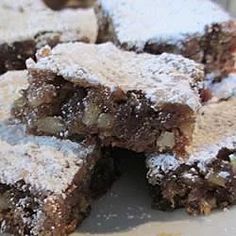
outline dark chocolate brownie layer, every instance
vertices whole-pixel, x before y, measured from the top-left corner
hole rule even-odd
[[[110,43],[95,45],[79,43],[57,45],[52,51],[48,46],[39,51],[37,55],[37,62],[28,59],[29,86],[23,93],[23,97],[15,103],[14,114],[26,122],[29,131],[38,134],[47,134],[68,137],[75,135],[90,136],[98,136],[104,146],[110,145],[133,150],[139,152],[147,152],[172,150],[176,153],[185,153],[185,147],[191,140],[192,130],[195,120],[195,113],[201,105],[198,92],[203,76],[203,69],[201,65],[177,55],[165,54],[158,56],[147,54],[137,54],[120,50]]]
[[[197,120],[197,123],[193,138],[193,145],[189,151],[190,156],[188,161],[179,159],[174,155],[168,154],[157,155],[159,154],[150,155],[147,160],[147,166],[148,170],[147,177],[150,184],[153,201],[153,206],[159,209],[168,210],[181,207],[185,207],[188,213],[193,214],[209,214],[213,209],[226,207],[236,202],[236,167],[235,163],[236,157],[236,100],[234,99],[216,104],[210,104],[202,108]]]
[[[41,0],[23,0],[19,1],[9,0],[1,0],[0,5],[0,13],[1,17],[0,26],[0,49],[1,53],[0,60],[0,74],[8,70],[21,69],[25,68],[25,60],[30,57],[34,56],[37,49],[47,44],[53,47],[60,42],[79,41],[95,43],[97,36],[97,21],[93,9],[67,9],[55,12],[44,5]]]
[[[191,0],[187,1],[181,0],[165,0],[137,0],[134,5],[132,0],[116,0],[112,1],[102,0],[98,0],[97,12],[100,28],[99,41],[111,40],[125,49],[141,52],[145,51],[154,54],[160,54],[164,52],[180,54],[188,58],[190,58],[202,63],[206,64],[206,72],[213,72],[221,76],[234,71],[236,44],[236,24],[235,20],[215,3],[209,0],[202,1],[199,5],[199,0]]]

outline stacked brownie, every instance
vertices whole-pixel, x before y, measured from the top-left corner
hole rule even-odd
[[[25,60],[30,57],[34,56],[37,49],[45,45],[55,46],[57,44],[61,42],[80,41],[91,43],[96,42],[97,32],[97,21],[93,9],[67,9],[60,11],[53,11],[44,5],[41,0],[23,0],[19,1],[9,0],[0,0],[0,13],[1,17],[0,26],[0,49],[1,53],[0,64],[0,74],[8,70],[21,69],[25,68]]]
[[[114,148],[127,149],[147,156],[147,179],[149,183],[154,207],[164,210],[185,207],[190,214],[208,214],[212,209],[228,206],[236,201],[235,163],[236,153],[236,110],[234,70],[236,46],[236,22],[217,5],[208,0],[202,1],[199,7],[199,0],[153,1],[136,0],[135,4],[130,0],[99,0],[96,9],[100,29],[98,40],[102,44],[94,44],[97,39],[97,20],[93,9],[75,9],[93,1],[68,0],[58,1],[23,0],[16,2],[9,0],[2,0],[0,4],[1,21],[0,26],[0,73],[7,72],[0,77],[0,232],[8,232],[17,235],[67,235],[72,232],[89,212],[92,197],[96,197],[105,191],[113,181],[115,173],[114,162],[109,156]],[[204,87],[205,73],[210,73],[205,81],[212,93],[210,103],[202,107],[201,100],[208,100],[201,93]],[[25,68],[25,64],[28,70],[20,71],[7,71]],[[211,83],[216,80],[222,82],[217,84]],[[109,39],[114,42],[101,42]]]
[[[187,1],[183,0],[154,0],[138,0],[134,2],[131,0],[115,0],[111,1],[103,0],[98,1],[97,13],[99,17],[100,31],[99,39],[103,41],[108,39],[111,40],[123,48],[129,50],[134,50],[138,52],[148,52],[154,54],[159,54],[166,52],[181,54],[186,57],[193,59],[206,65],[206,71],[211,73],[214,72],[218,77],[229,73],[234,70],[236,46],[236,23],[233,18],[215,3],[209,0],[199,2],[199,0],[191,0]]]
[[[113,165],[113,161],[102,151],[99,144],[92,144],[88,145],[84,142],[74,142],[67,140],[61,140],[54,137],[48,137],[44,136],[38,137],[27,134],[25,125],[14,119],[10,116],[10,111],[15,99],[20,99],[20,90],[24,89],[28,86],[27,75],[27,71],[12,71],[0,76],[0,184],[0,233],[5,232],[11,233],[15,235],[66,235],[74,231],[79,224],[89,212],[92,197],[97,197],[109,187],[115,176]]]

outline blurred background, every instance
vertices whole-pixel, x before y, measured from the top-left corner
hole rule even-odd
[[[92,5],[95,1],[96,0],[44,0],[51,8],[55,9],[59,9],[65,5],[72,7],[88,7]],[[223,7],[232,13],[232,15],[236,16],[236,0],[212,0],[214,1],[221,4]],[[113,1],[111,0],[106,0],[109,1]],[[59,6],[58,4],[59,2]]]
[[[215,0],[215,2],[217,2],[223,5],[225,9],[226,9],[232,13],[232,15],[236,16],[236,0]]]

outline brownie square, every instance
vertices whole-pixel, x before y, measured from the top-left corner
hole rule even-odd
[[[1,232],[8,232],[17,235],[67,235],[75,230],[78,225],[89,212],[91,200],[90,195],[90,186],[91,178],[95,164],[99,158],[99,153],[94,146],[85,147],[81,144],[61,140],[51,137],[36,137],[25,135],[25,130],[23,125],[5,125],[0,123],[0,144],[1,148],[0,153],[0,228]]]
[[[95,43],[97,36],[97,20],[93,9],[66,9],[59,11],[54,11],[49,8],[40,0],[23,0],[19,1],[9,0],[0,0],[0,13],[1,17],[0,26],[0,49],[1,53],[0,60],[0,74],[8,70],[21,69],[25,69],[25,60],[30,57],[34,56],[36,50],[47,44],[53,46],[61,42],[80,41],[91,43]]]
[[[147,178],[150,185],[152,199],[153,199],[153,207],[164,210],[169,210],[181,207],[185,207],[188,213],[193,214],[209,214],[213,209],[226,207],[236,202],[236,168],[235,164],[236,156],[236,100],[235,98],[228,101],[210,104],[202,108],[197,119],[196,128],[194,132],[192,147],[189,148],[189,159],[181,159],[170,153],[162,154],[155,154],[149,155],[146,162],[148,171]]]
[[[28,86],[27,75],[27,71],[11,71],[0,76],[0,188],[0,234],[7,232],[16,235],[67,235],[75,230],[78,225],[89,212],[92,198],[96,198],[100,196],[109,188],[117,176],[115,164],[110,156],[108,151],[100,149],[100,145],[93,140],[93,143],[88,144],[88,140],[78,143],[78,139],[74,142],[67,140],[61,140],[54,137],[40,137],[32,136],[26,133],[25,126],[12,118],[10,114],[11,108],[15,99],[19,98],[18,105],[20,104],[20,90]]]
[[[236,23],[234,19],[218,5],[210,0],[206,0],[199,2],[199,0],[174,0],[176,1],[168,0],[138,0],[134,2],[131,0],[116,0],[112,1],[102,0],[98,0],[97,12],[100,27],[99,40],[102,41],[111,40],[123,48],[140,52],[144,51],[155,54],[159,54],[166,52],[180,54],[188,58],[193,59],[206,65],[206,72],[214,72],[219,77],[234,71],[236,44]]]
[[[99,137],[102,145],[119,147],[141,152],[148,152],[172,150],[176,153],[184,153],[186,145],[191,142],[192,131],[195,120],[195,114],[201,105],[198,92],[204,74],[202,65],[178,55],[164,54],[160,56],[123,51],[117,48],[111,43],[96,45],[80,43],[60,44],[53,49],[46,47],[37,52],[37,62],[31,59],[27,61],[29,76],[29,86],[23,93],[19,107],[15,106],[13,112],[15,116],[22,119],[27,125],[29,132],[40,135],[44,134],[55,135],[62,137],[70,137],[76,135],[87,137],[91,136]]]

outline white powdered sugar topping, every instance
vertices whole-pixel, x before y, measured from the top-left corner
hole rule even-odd
[[[25,126],[21,124],[9,124],[14,122],[8,122],[11,106],[15,99],[19,97],[19,90],[27,86],[27,71],[12,71],[0,76],[0,158],[0,183],[9,185],[13,185],[22,180],[26,183],[25,184],[30,186],[30,190],[38,192],[45,191],[51,192],[57,194],[63,193],[72,183],[75,176],[86,163],[88,157],[94,150],[93,146],[88,147],[66,140],[60,140],[54,137],[37,137],[26,134]]]
[[[1,158],[0,171],[0,181],[2,184],[13,185],[23,180],[25,184],[30,186],[30,190],[38,192],[49,192],[56,194],[63,194],[73,182],[75,176],[86,163],[88,156],[93,152],[94,148],[93,146],[85,147],[77,143],[74,143],[68,140],[60,140],[53,137],[38,137],[27,135],[25,133],[25,129],[23,125],[7,125],[0,123],[0,147],[1,145],[0,154]]]
[[[147,42],[169,43],[174,44],[189,37],[200,36],[204,34],[205,27],[214,23],[221,23],[230,20],[229,14],[227,13],[216,4],[209,0],[136,0],[135,2],[132,0],[99,0],[106,17],[107,15],[112,23],[117,39],[122,44],[126,44],[130,48],[134,47],[142,50]]]
[[[168,172],[176,170],[180,165],[182,163],[174,156],[170,154],[151,154],[147,159],[146,163],[148,170],[147,174],[148,180],[150,184],[155,185],[156,183],[156,181],[161,181]]]
[[[74,41],[85,40],[92,43],[96,42],[98,27],[96,17],[93,9],[67,9],[59,11],[54,11],[45,6],[41,0],[21,0],[17,1],[11,0],[0,0],[0,13],[1,17],[0,26],[0,44],[6,43],[9,44],[26,40],[35,40],[39,48],[46,43],[50,39],[59,39],[60,42]]]
[[[25,70],[23,71],[10,71],[0,76],[0,121],[7,119],[10,117],[10,112],[13,102],[20,97],[20,90],[25,89],[26,89],[28,85],[27,78],[27,71]]]
[[[144,53],[140,54],[123,51],[117,48],[111,43],[106,43],[98,45],[94,45],[81,43],[68,43],[58,45],[45,55],[39,56],[36,63],[31,59],[27,61],[27,66],[29,71],[34,69],[47,71],[51,71],[58,75],[62,76],[66,79],[81,85],[94,86],[100,85],[109,88],[112,92],[117,88],[121,89],[125,92],[135,90],[140,90],[153,102],[154,106],[164,103],[180,103],[188,106],[193,110],[197,110],[200,106],[198,93],[191,87],[196,86],[200,86],[199,83],[203,78],[203,66],[193,61],[177,55],[163,53],[162,55],[157,56]]]

